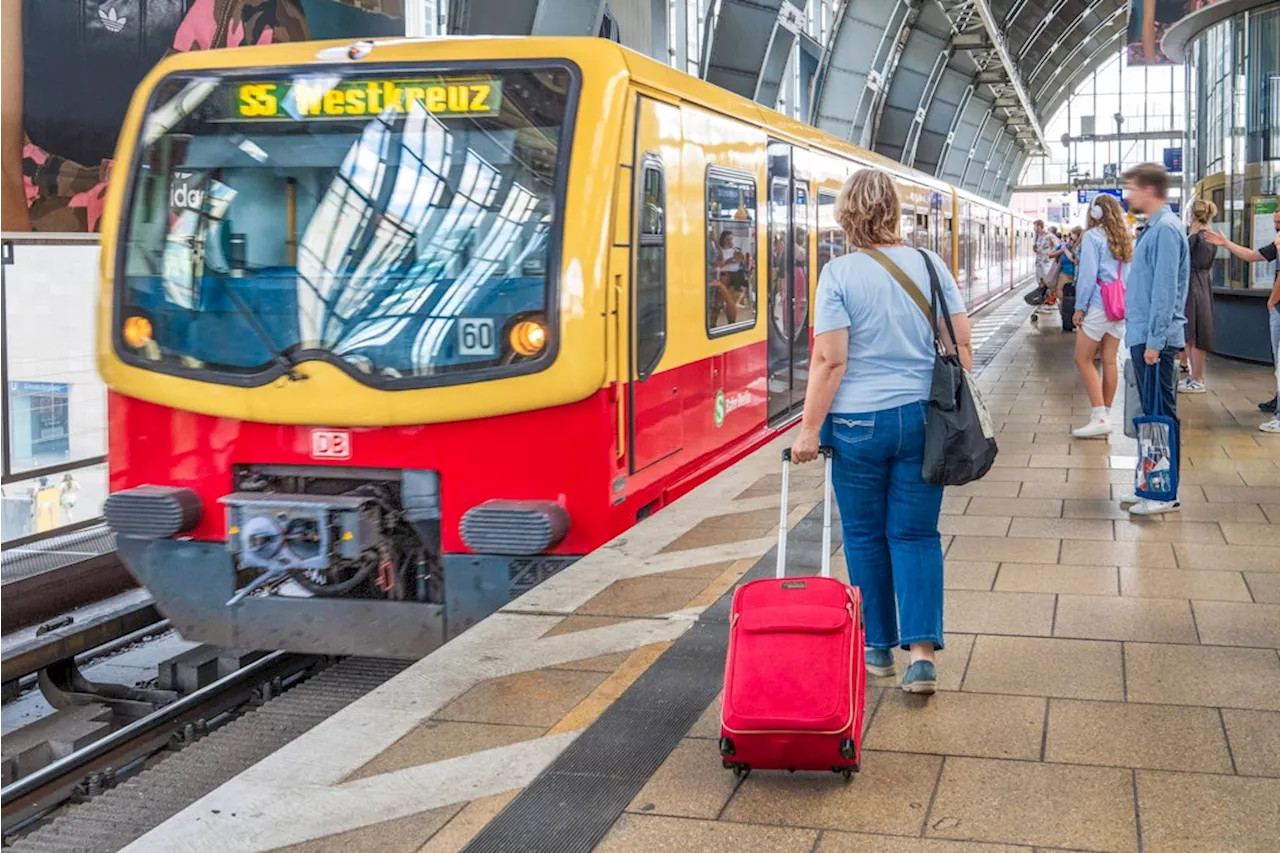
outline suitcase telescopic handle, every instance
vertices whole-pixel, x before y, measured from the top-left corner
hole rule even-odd
[[[821,557],[821,577],[830,577],[832,506],[832,475],[834,448],[829,446],[819,446],[819,452],[824,461],[822,550]],[[782,476],[780,518],[778,538],[776,576],[779,579],[786,577],[786,555],[789,507],[789,483],[791,460],[791,452],[789,448],[782,450],[783,465]]]

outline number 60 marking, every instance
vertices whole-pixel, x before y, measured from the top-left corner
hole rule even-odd
[[[495,322],[490,318],[466,318],[460,320],[458,331],[458,354],[465,356],[491,356],[496,354]]]

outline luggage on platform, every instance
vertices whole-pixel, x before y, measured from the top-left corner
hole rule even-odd
[[[865,696],[864,632],[860,591],[830,576],[832,449],[821,448],[825,470],[821,576],[787,577],[785,573],[790,462],[790,450],[783,452],[782,499],[776,577],[748,582],[737,589],[732,604],[722,706],[720,749],[724,766],[742,777],[754,769],[818,770],[842,773],[847,782],[859,768]]]
[[[1061,315],[1063,332],[1071,332],[1076,329],[1073,316],[1076,309],[1076,286],[1074,280],[1063,284],[1061,304]]]

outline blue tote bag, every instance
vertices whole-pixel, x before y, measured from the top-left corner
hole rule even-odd
[[[1135,493],[1137,497],[1157,501],[1171,501],[1176,499],[1179,476],[1179,463],[1177,450],[1179,439],[1179,425],[1175,419],[1162,411],[1158,365],[1150,365],[1133,362],[1133,369],[1147,371],[1142,387],[1143,414],[1133,419],[1137,441],[1137,464],[1135,474]]]

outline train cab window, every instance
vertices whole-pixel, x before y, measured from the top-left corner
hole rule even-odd
[[[657,366],[665,349],[666,333],[665,183],[661,163],[656,158],[646,157],[641,177],[640,210],[635,286],[636,373],[639,380],[647,378]]]
[[[833,258],[846,252],[846,236],[836,220],[835,210],[837,197],[834,193],[819,191],[818,196],[818,222],[817,273],[819,277],[827,262]]]
[[[708,335],[722,334],[755,326],[758,298],[756,253],[757,234],[756,186],[753,179],[743,174],[716,168],[708,171],[706,182],[707,264],[706,319]]]

